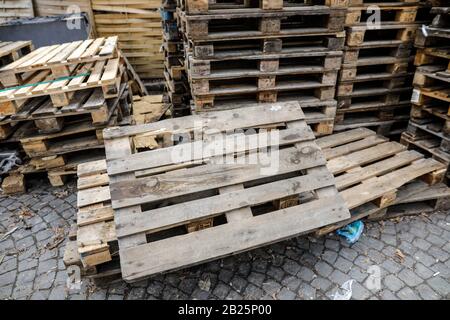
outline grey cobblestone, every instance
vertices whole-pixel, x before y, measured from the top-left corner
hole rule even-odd
[[[90,280],[84,279],[82,289],[70,291],[66,289],[67,276],[63,262],[64,244],[53,250],[45,249],[46,245],[54,235],[54,226],[61,226],[67,231],[75,216],[76,210],[76,196],[73,183],[63,188],[53,189],[38,182],[35,187],[31,186],[29,194],[10,197],[0,197],[0,233],[18,226],[22,227],[0,243],[0,299],[90,299],[94,300],[119,299],[304,299],[332,299],[334,294],[345,281],[354,279],[352,299],[448,299],[450,295],[450,216],[448,212],[430,214],[428,218],[418,217],[406,217],[399,221],[386,221],[382,223],[365,223],[366,229],[359,240],[351,246],[333,233],[322,238],[301,237],[177,272],[161,275],[133,284],[121,282],[104,287],[97,287]],[[374,265],[381,267],[382,288],[378,292],[367,290],[368,268]],[[25,219],[27,229],[17,218],[18,208],[31,209],[34,215]],[[68,191],[66,195],[55,195],[56,191]],[[401,259],[396,255],[398,249],[405,256]]]

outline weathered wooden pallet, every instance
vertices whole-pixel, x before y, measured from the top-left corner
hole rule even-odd
[[[354,47],[346,46],[344,51],[343,58],[343,65],[348,65],[354,66],[358,64],[365,65],[375,65],[381,63],[386,63],[390,62],[393,63],[401,59],[410,58],[411,54],[412,44],[410,43],[398,44],[393,43],[395,44],[367,45],[359,47]]]
[[[363,117],[361,116],[354,120],[354,122],[350,122],[345,124],[335,124],[333,130],[335,132],[343,132],[343,131],[361,128],[366,128],[374,131],[378,134],[387,137],[391,137],[394,139],[398,139],[402,133],[406,130],[408,123],[407,116],[399,120],[385,120],[381,121],[376,119],[372,117]]]
[[[334,32],[322,34],[306,36],[295,36],[279,34],[271,36],[258,37],[250,39],[239,40],[227,40],[223,41],[219,40],[212,41],[185,39],[185,50],[193,55],[193,57],[199,59],[229,59],[234,57],[243,58],[248,56],[281,53],[304,53],[342,50],[344,45],[345,32]]]
[[[413,41],[417,30],[420,24],[386,24],[381,26],[377,29],[372,29],[367,26],[352,26],[347,28],[347,32],[346,45],[354,47],[374,45],[380,46],[396,44],[397,45],[404,43]]]
[[[443,151],[450,154],[450,120],[448,116],[442,120],[442,118],[434,117],[423,119],[413,119],[409,122],[406,134],[412,141],[427,139],[431,139],[435,141],[436,145]]]
[[[359,122],[366,123],[371,119],[374,124],[388,120],[405,120],[409,119],[410,112],[411,108],[411,104],[406,104],[402,105],[398,105],[379,108],[373,108],[357,109],[349,108],[345,110],[338,109],[335,118],[335,123],[343,125],[350,124],[355,124]]]
[[[442,182],[446,168],[442,163],[430,158],[424,159],[424,155],[416,151],[408,150],[401,144],[377,135],[372,131],[365,128],[361,128],[320,138],[316,142],[322,149],[327,160],[327,167],[334,174],[337,188],[344,199],[353,216],[357,214],[359,219],[374,212],[367,209],[374,206],[379,210],[395,204],[399,189],[412,181],[419,179],[426,183],[428,187]],[[445,192],[448,196],[448,188]]]
[[[277,92],[285,90],[319,89],[325,87],[334,86],[336,83],[338,70],[333,70],[327,71],[322,69],[321,71],[310,70],[309,68],[298,68],[293,67],[271,73],[273,75],[262,75],[252,76],[246,75],[223,78],[191,79],[190,82],[191,94],[197,99],[210,96],[212,97],[238,94],[259,93],[263,102],[267,95],[266,92]],[[267,102],[274,102],[273,98],[269,97]],[[294,72],[300,72],[298,75]],[[239,82],[235,81],[239,78]]]
[[[0,68],[1,68],[19,59],[25,55],[29,54],[34,48],[31,41],[24,41],[8,42],[0,41]]]
[[[421,48],[417,49],[416,55],[415,57],[414,64],[417,66],[427,65],[431,64],[438,65],[447,65],[447,69],[450,70],[450,67],[448,65],[450,65],[450,46],[440,46],[442,47],[437,47]],[[448,72],[450,75],[450,71],[447,71]]]
[[[383,63],[367,65],[360,61],[356,66],[343,65],[339,74],[339,79],[340,83],[349,82],[353,83],[358,82],[363,82],[375,80],[387,80],[400,77],[410,77],[414,75],[414,73],[412,65],[408,63],[410,59],[406,58],[407,59],[397,59],[397,61],[392,63],[387,60]]]
[[[428,92],[432,92],[431,95],[442,100],[446,101],[450,101],[448,97],[450,78],[450,71],[448,70],[446,65],[428,65],[426,66],[422,66],[417,68],[414,76],[413,83],[415,87],[420,88],[420,91]]]
[[[279,97],[278,102],[298,101],[305,115],[305,119],[307,123],[311,128],[316,137],[332,133],[333,131],[334,120],[336,112],[336,100],[328,100],[322,101],[318,99],[299,99],[292,96],[287,97]],[[239,101],[227,102],[225,101],[221,103],[215,104],[213,108],[209,109],[202,109],[196,110],[195,105],[193,105],[191,109],[195,113],[230,110],[237,109],[242,113],[243,108],[256,106],[255,101],[247,100],[237,100]]]
[[[78,65],[72,73],[70,77],[54,78],[48,70],[39,71],[34,74],[27,80],[25,85],[16,87],[12,87],[0,90],[0,114],[4,115],[13,114],[21,109],[28,99],[43,96],[49,96],[54,106],[56,107],[69,105],[75,92],[86,89],[96,88],[101,87],[105,99],[117,97],[119,93],[120,86],[125,69],[122,58],[113,58],[115,59],[104,60],[91,63],[83,64]]]
[[[0,69],[0,81],[4,87],[10,87],[24,84],[29,77],[30,73],[42,70],[50,70],[53,77],[57,78],[62,77],[69,76],[77,64],[97,62],[118,57],[118,50],[117,46],[118,36],[84,40],[49,46],[41,47]]]
[[[364,95],[367,96],[373,95],[375,96],[383,94],[393,94],[402,90],[406,87],[411,84],[412,80],[411,75],[393,74],[387,75],[387,77],[373,80],[369,77],[362,77],[365,79],[360,79],[348,80],[345,82],[341,82],[337,85],[336,96],[339,97],[356,97]]]
[[[298,103],[260,105],[252,109],[247,108],[245,113],[238,113],[234,110],[167,120],[151,124],[125,128],[112,128],[105,131],[105,140],[111,197],[119,249],[123,279],[130,282],[161,272],[177,269],[240,252],[307,232],[316,224],[328,224],[348,217],[348,211],[340,205],[339,196],[327,174],[323,172],[325,163],[321,158],[319,149],[314,146],[314,136],[306,124]],[[216,129],[215,134],[233,129],[271,127],[280,123],[286,123],[286,129],[279,131],[281,135],[287,134],[286,138],[281,138],[277,144],[286,145],[280,152],[278,170],[263,177],[260,172],[261,165],[223,165],[213,163],[218,156],[204,158],[196,156],[179,163],[168,155],[176,149],[206,144],[219,137],[214,134],[207,139],[160,149],[135,153],[130,139],[139,135],[154,139],[164,136],[179,135],[192,134],[197,120],[203,125]],[[293,189],[287,185],[291,182],[305,179],[305,183]],[[147,181],[158,179],[158,188]],[[223,141],[227,143],[237,137],[231,135]],[[209,227],[199,230],[200,224],[204,226],[207,219]],[[247,156],[240,152],[237,158],[244,160]],[[306,169],[305,175],[298,176],[298,171]],[[313,201],[309,196],[310,191],[316,194]],[[260,131],[251,136],[256,138],[264,132]],[[270,192],[265,192],[260,189],[270,188]],[[302,194],[298,203],[296,194]],[[157,202],[161,208],[154,209]],[[253,147],[244,147],[243,152]],[[312,176],[324,174],[322,178]],[[174,185],[169,181],[177,181]],[[244,140],[249,138],[242,135]]]
[[[375,221],[396,218],[411,215],[417,215],[431,213],[440,210],[444,210],[448,209],[448,200],[450,196],[450,190],[444,183],[438,183],[432,186],[420,180],[414,180],[399,188],[396,194],[396,197],[391,205],[383,209],[372,203],[368,203],[352,210],[350,210],[351,214],[351,218],[342,222],[337,223],[327,227],[322,228],[316,231],[317,236],[322,236],[338,229],[352,222],[365,218],[369,221]]]
[[[190,80],[203,79],[228,79],[253,76],[273,76],[285,74],[306,74],[310,73],[331,71],[340,69],[342,57],[342,51],[329,51],[327,52],[293,53],[285,53],[258,55],[253,55],[237,57],[233,57],[228,59],[196,59],[189,55],[187,58],[187,68]]]
[[[2,0],[0,3],[0,24],[11,20],[23,18],[34,17],[34,13],[32,0]]]
[[[353,107],[358,109],[368,107],[375,107],[390,106],[394,105],[401,104],[405,101],[410,101],[411,97],[411,93],[412,87],[405,87],[407,88],[392,89],[380,88],[364,89],[354,90],[351,96],[341,97],[337,97],[338,105],[338,109],[347,109]]]
[[[377,5],[377,9],[379,9],[378,21],[382,24],[387,23],[397,23],[402,24],[415,22],[421,17],[419,11],[429,11],[429,7],[420,7],[416,1],[416,3],[406,2],[396,5],[391,2],[378,5],[371,2],[358,6],[350,6],[347,10],[345,24],[346,26],[365,25],[368,23],[374,23],[373,19],[374,15],[374,6]]]
[[[181,30],[189,39],[196,40],[222,40],[245,39],[263,38],[267,36],[277,36],[313,35],[324,34],[332,32],[340,32],[344,30],[345,8],[332,8],[325,6],[306,6],[304,7],[288,7],[273,11],[269,11],[257,9],[253,9],[250,11],[218,14],[196,15],[187,15],[180,10],[177,10]]]
[[[346,7],[349,0],[311,0],[306,3],[302,0],[298,1],[268,0],[250,1],[233,1],[231,0],[218,2],[205,0],[198,1],[194,0],[178,0],[178,5],[180,9],[188,14],[208,14],[238,12],[252,12],[256,9],[263,10],[279,10],[288,7],[298,7],[314,5],[320,5],[332,7]]]
[[[26,154],[30,157],[45,157],[64,154],[77,151],[84,151],[92,149],[104,148],[102,134],[103,127],[93,127],[90,121],[75,121],[72,123],[68,123],[62,131],[55,133],[40,134],[32,122],[29,122],[20,128],[21,132],[20,142]],[[117,123],[117,117],[113,116],[107,125],[112,126]]]
[[[320,84],[319,81],[299,81],[292,84],[289,83],[277,86],[273,89],[267,90],[259,90],[256,84],[238,88],[239,92],[233,92],[233,90],[226,89],[225,94],[216,91],[214,94],[193,96],[194,106],[197,111],[212,109],[218,104],[224,102],[231,103],[236,101],[247,100],[255,102],[274,102],[295,100],[296,101],[312,101],[310,100],[328,101],[334,99],[335,91],[335,84]]]
[[[27,121],[33,121],[36,128],[42,133],[49,133],[61,131],[65,122],[70,122],[74,119],[80,120],[84,119],[91,122],[93,126],[101,126],[108,123],[111,117],[115,112],[117,108],[120,115],[128,115],[131,103],[131,99],[127,85],[123,84],[121,89],[119,98],[105,99],[101,89],[85,90],[77,92],[73,98],[73,102],[68,105],[61,108],[55,108],[48,97],[43,97],[31,99],[26,103],[20,111],[15,114],[4,117],[0,121],[0,126],[7,125],[13,126],[20,122]]]
[[[422,1],[420,0],[349,0],[348,6],[351,7],[357,7],[363,5],[376,5],[380,7],[387,6],[411,5],[412,5],[416,4]]]
[[[400,139],[400,143],[408,147],[408,149],[417,150],[422,153],[428,155],[444,164],[448,170],[446,175],[448,184],[450,180],[450,154],[444,151],[440,148],[441,140],[434,135],[424,136],[416,139],[412,138],[408,132],[403,132]]]

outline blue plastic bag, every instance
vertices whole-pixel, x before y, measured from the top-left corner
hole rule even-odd
[[[337,230],[336,233],[341,236],[345,238],[348,243],[352,244],[356,242],[358,240],[362,233],[364,228],[364,224],[359,220],[349,224],[342,228]]]

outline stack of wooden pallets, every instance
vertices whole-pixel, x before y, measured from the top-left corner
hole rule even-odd
[[[433,22],[418,33],[415,43],[417,50],[415,61],[417,68],[414,79],[414,89],[411,100],[412,104],[411,117],[407,130],[402,134],[401,142],[413,149],[429,154],[444,163],[449,167],[450,163],[450,41],[450,8],[447,1],[436,1],[432,11],[435,16]]]
[[[31,52],[34,48],[31,41],[4,42],[0,41],[0,68],[1,68],[17,60],[27,54]],[[0,82],[0,89],[4,87]]]
[[[177,26],[176,11],[176,0],[167,0],[162,3],[161,9],[163,32],[163,38],[164,66],[165,89],[170,105],[172,114],[174,117],[190,115],[190,91],[186,72],[184,56],[184,45],[181,34]]]
[[[161,50],[162,38],[161,17],[158,11],[161,5],[161,0],[136,1],[130,0],[91,0],[93,9],[97,35],[105,37],[115,35],[119,36],[120,49],[129,60],[141,79],[159,79],[163,78],[163,65],[164,57]]]
[[[341,64],[344,37],[345,1],[331,0],[295,1],[284,1],[269,0],[236,2],[232,1],[208,1],[180,0],[177,9],[178,24],[183,36],[185,51],[185,60],[193,102],[191,109],[197,112],[235,108],[249,103],[291,101],[298,101],[304,110],[307,121],[317,135],[332,134],[336,105],[334,98],[337,74]]]
[[[78,219],[77,243],[70,245],[72,254],[67,254],[68,260],[83,265],[86,271],[93,266],[97,269],[96,277],[102,277],[101,270],[105,270],[104,275],[121,272],[123,279],[130,282],[158,273],[181,268],[230,255],[295,236],[350,217],[346,208],[334,185],[333,177],[325,167],[326,161],[317,145],[312,130],[307,126],[304,115],[297,102],[250,105],[239,112],[232,110],[209,112],[137,126],[107,129],[104,133],[107,156],[107,162],[96,162],[79,166]],[[74,247],[78,248],[79,259],[71,259]],[[154,151],[147,147],[146,141],[154,141]],[[262,152],[261,143],[270,149],[270,153]],[[225,159],[234,160],[233,164],[221,162]],[[201,147],[204,152],[189,152]],[[217,148],[222,142],[228,148]],[[269,135],[276,130],[276,138]],[[116,267],[120,256],[120,269]]]
[[[52,185],[62,185],[65,175],[76,173],[77,164],[104,156],[102,132],[103,128],[117,124],[123,116],[128,116],[131,93],[128,88],[127,72],[124,61],[117,47],[117,37],[86,40],[40,48],[0,69],[0,81],[5,88],[0,91],[0,124],[5,138],[16,129],[11,139],[20,141],[23,150],[30,160],[16,171],[21,174],[43,171],[47,171]]]
[[[34,17],[33,3],[32,0],[0,0],[0,24],[11,20],[23,18]]]
[[[381,1],[359,0],[349,0],[346,18],[346,42],[342,66],[339,76],[337,91],[338,106],[335,125],[335,132],[360,127],[369,127],[384,135],[392,135],[401,133],[404,129],[408,120],[410,111],[410,95],[412,88],[412,78],[414,70],[412,63],[412,44],[417,30],[422,22],[428,19],[429,8],[416,0]]]

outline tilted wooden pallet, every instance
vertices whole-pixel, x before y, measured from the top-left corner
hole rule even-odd
[[[351,211],[354,220],[356,215],[358,219],[374,213],[379,213],[383,209],[397,203],[403,203],[404,199],[396,200],[399,189],[408,183],[420,179],[428,186],[442,183],[446,170],[445,165],[431,158],[425,159],[423,154],[410,150],[406,150],[405,146],[399,143],[391,141],[368,129],[360,128],[317,139],[317,143],[322,149],[327,161],[327,167],[334,174],[337,188]],[[441,197],[436,193],[435,197],[426,196],[437,200]],[[443,193],[448,196],[449,188]],[[438,189],[444,188],[440,184]]]
[[[259,105],[239,114],[236,110],[208,113],[126,128],[113,128],[104,132],[112,204],[119,246],[122,276],[127,281],[134,281],[153,274],[176,269],[218,258],[298,235],[314,228],[347,218],[349,213],[342,203],[325,168],[325,162],[314,142],[314,136],[304,120],[304,115],[297,103]],[[287,128],[279,131],[280,141],[268,143],[274,146],[280,145],[278,170],[262,174],[263,164],[214,164],[221,156],[234,151],[223,149],[213,156],[195,155],[193,159],[178,160],[170,155],[195,146],[212,147],[216,143],[224,142],[228,145],[237,138],[242,142],[254,138],[263,138],[264,130],[249,136],[235,135],[221,138],[217,134],[228,130],[248,128],[274,128],[280,126]],[[191,135],[195,132],[196,120],[204,128],[208,138],[151,151],[135,152],[133,142],[137,137],[158,140],[172,141],[171,136]],[[237,155],[239,161],[249,160],[251,154],[260,155],[253,146],[241,144]],[[249,156],[244,154],[247,150],[251,151]]]
[[[34,13],[32,0],[0,0],[0,24],[11,20],[23,18],[34,17]]]
[[[84,63],[101,61],[116,58],[118,54],[117,41],[117,36],[112,37],[83,40],[49,46],[41,47],[12,63],[5,66],[0,69],[0,81],[4,87],[16,86],[24,83],[29,76],[31,72],[42,70],[50,70],[52,75],[56,78],[59,77],[69,76],[77,64]]]
[[[354,47],[375,45],[380,46],[396,44],[398,45],[413,41],[419,25],[418,23],[414,24],[385,24],[376,29],[371,28],[367,26],[352,26],[347,29],[347,34],[346,45]]]

